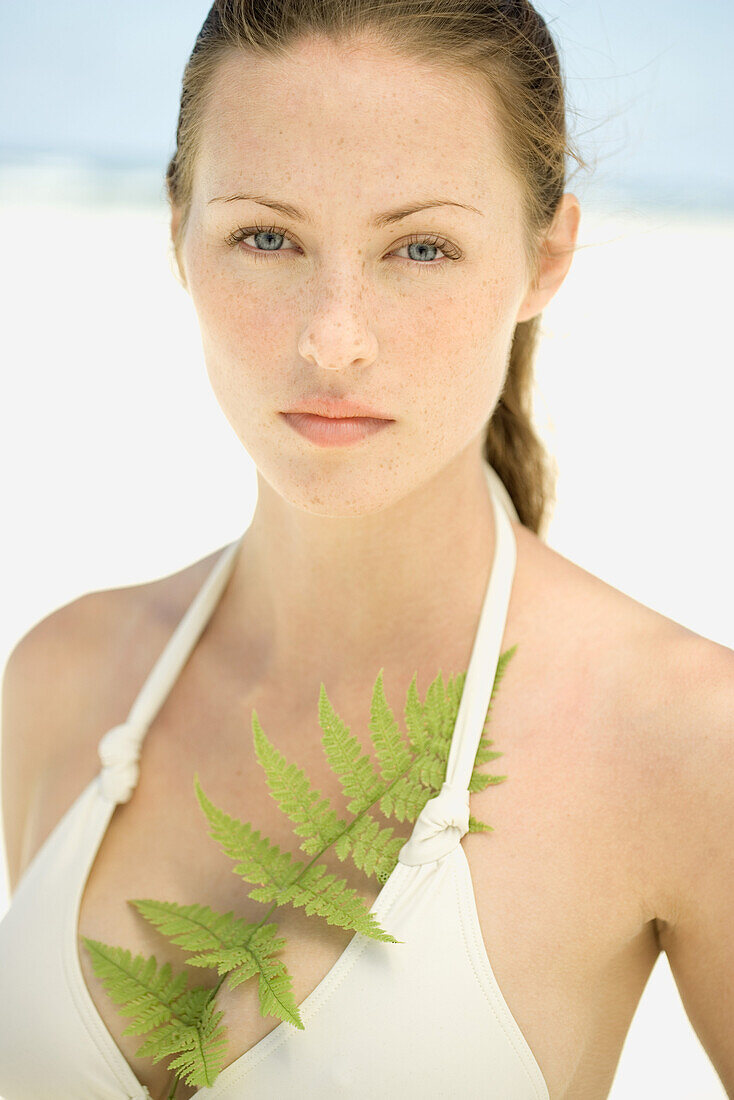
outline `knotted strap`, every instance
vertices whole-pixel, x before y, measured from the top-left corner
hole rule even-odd
[[[495,519],[495,547],[493,560],[449,750],[444,782],[438,795],[427,801],[416,821],[410,838],[398,853],[398,861],[413,866],[437,860],[458,847],[462,838],[469,830],[469,790],[478,748],[486,721],[506,620],[516,561],[516,543],[510,519],[518,517],[508,493],[494,469],[485,461],[485,471]]]
[[[116,803],[126,802],[130,799],[139,779],[139,761],[145,736],[210,619],[234,568],[237,553],[244,538],[244,534],[223,551],[183,616],[141,688],[125,721],[107,731],[99,741],[98,752],[102,767],[99,776],[99,788],[104,797]]]
[[[139,761],[143,737],[146,731],[145,727],[127,721],[108,730],[101,739],[98,745],[98,752],[102,767],[99,776],[100,789],[106,798],[116,803],[128,802],[137,784],[139,776]]]
[[[469,829],[470,806],[468,789],[444,782],[438,794],[427,801],[416,821],[412,835],[397,855],[399,862],[412,866],[436,860],[454,849]]]

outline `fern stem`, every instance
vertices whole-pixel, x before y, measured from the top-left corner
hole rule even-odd
[[[179,1078],[175,1070],[172,1075],[171,1081],[169,1084],[169,1090],[167,1100],[175,1100],[175,1096],[179,1082]]]

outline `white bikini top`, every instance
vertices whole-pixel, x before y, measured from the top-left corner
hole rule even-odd
[[[469,827],[469,783],[486,718],[503,637],[516,560],[515,535],[507,515],[518,520],[512,502],[494,469],[485,463],[495,522],[497,544],[450,747],[445,780],[439,794],[426,803],[371,909],[382,927],[402,943],[385,942],[355,933],[340,958],[299,1007],[303,1031],[284,1021],[222,1071],[212,1086],[197,1090],[195,1100],[270,1100],[274,1097],[307,1100],[456,1100],[549,1100],[549,1092],[540,1069],[500,991],[483,943],[469,866],[460,842]],[[104,733],[98,745],[102,769],[65,813],[23,874],[0,926],[0,1095],[6,1100],[151,1100],[148,1090],[139,1083],[99,1014],[84,982],[79,957],[78,917],[82,894],[97,852],[116,806],[134,796],[146,733],[202,633],[229,578],[241,539],[225,549],[181,620],[142,687],[125,721]]]

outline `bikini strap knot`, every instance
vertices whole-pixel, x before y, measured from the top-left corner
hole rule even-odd
[[[426,802],[416,821],[411,837],[398,854],[398,861],[412,866],[436,860],[455,848],[469,829],[469,789],[444,782],[438,794]]]
[[[99,776],[100,787],[104,796],[115,803],[127,802],[135,789],[139,776],[139,763],[142,741],[145,730],[132,722],[127,721],[108,730],[101,739],[98,746],[98,753],[102,766]]]

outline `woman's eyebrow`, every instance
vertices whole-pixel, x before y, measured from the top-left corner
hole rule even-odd
[[[431,198],[402,206],[376,215],[372,220],[372,224],[380,228],[394,223],[416,212],[429,208],[441,206],[455,206],[472,211],[483,216],[481,211],[472,206],[450,200]],[[238,193],[233,195],[213,197],[207,203],[242,201],[252,201],[270,208],[292,219],[308,223],[312,221],[308,213],[289,203],[256,195]]]

